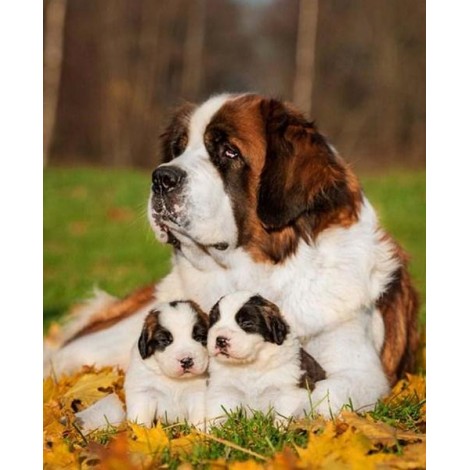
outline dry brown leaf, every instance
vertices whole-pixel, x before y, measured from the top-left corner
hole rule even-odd
[[[379,444],[387,446],[392,446],[396,445],[398,440],[409,442],[420,441],[425,441],[425,435],[408,431],[403,431],[395,428],[382,422],[376,422],[369,416],[363,417],[351,412],[343,412],[340,417],[340,419],[356,429],[358,431],[362,433],[374,444]]]
[[[308,445],[305,449],[297,448],[299,456],[299,467],[312,469],[332,469],[371,470],[375,469],[378,463],[384,461],[386,456],[382,454],[370,454],[374,447],[367,437],[360,433],[356,433],[349,425],[345,431],[345,426],[340,426],[338,430],[336,426],[333,422],[328,422],[323,432],[324,433],[310,434]]]

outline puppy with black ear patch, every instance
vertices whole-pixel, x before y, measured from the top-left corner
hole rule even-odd
[[[133,347],[130,364],[126,374],[124,387],[126,397],[127,419],[150,427],[156,418],[169,422],[186,421],[192,424],[203,424],[205,413],[205,400],[208,360],[207,343],[208,317],[193,301],[175,301],[168,303],[162,303],[149,313],[145,320],[139,340]]]
[[[317,381],[325,379],[325,372],[315,359],[303,350],[298,339],[291,333],[288,325],[282,316],[277,306],[259,295],[244,291],[233,293],[221,298],[211,311],[209,317],[208,349],[210,358],[209,363],[209,378],[206,407],[207,418],[211,425],[224,419],[224,410],[230,411],[242,406],[249,410],[272,411],[276,412],[279,421],[292,416],[301,416],[310,410],[309,392],[313,390]]]

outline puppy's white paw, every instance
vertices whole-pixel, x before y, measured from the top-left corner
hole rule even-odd
[[[317,383],[314,390],[310,396],[308,405],[304,408],[307,413],[313,412],[314,414],[318,414],[326,418],[330,418],[337,415],[345,405],[349,404],[350,400],[347,390],[346,390],[341,387],[338,391],[338,384],[329,380],[324,380]]]

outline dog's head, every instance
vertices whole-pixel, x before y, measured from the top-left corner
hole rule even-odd
[[[272,349],[273,345],[279,346],[283,344],[289,332],[289,327],[283,318],[277,306],[259,295],[242,291],[222,297],[211,310],[209,317],[208,351],[210,355],[222,362],[239,363],[251,363],[256,361],[265,350]]]
[[[206,371],[208,363],[207,341],[208,325],[208,317],[193,301],[176,301],[160,305],[156,309],[151,311],[146,318],[138,343],[138,347],[141,357],[152,367],[152,360],[157,362],[159,368],[166,376],[174,378],[185,378],[200,375]]]
[[[279,101],[252,94],[215,96],[199,106],[186,105],[177,112],[162,137],[163,163],[153,172],[151,195],[149,201],[149,219],[155,231],[169,242],[194,243],[211,255],[219,256],[224,252],[241,246],[259,261],[279,262],[294,253],[300,240],[309,241],[325,228],[333,224],[348,226],[356,221],[362,196],[357,180],[315,126],[290,106]]]

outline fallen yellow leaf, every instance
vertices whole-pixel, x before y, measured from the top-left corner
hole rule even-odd
[[[305,449],[297,448],[299,456],[299,467],[313,469],[339,469],[362,470],[371,470],[375,469],[378,463],[384,461],[385,456],[381,454],[369,454],[374,447],[370,441],[361,433],[355,433],[351,427],[347,426],[347,428],[344,432],[342,427],[337,428],[333,422],[328,422],[323,433],[310,434],[308,445]]]
[[[132,423],[128,423],[132,432],[129,442],[129,448],[130,452],[144,454],[154,454],[160,452],[169,446],[169,440],[160,423],[155,427],[149,428]]]
[[[79,376],[74,385],[69,388],[63,395],[68,406],[74,404],[77,412],[77,408],[82,409],[87,407],[94,403],[101,398],[111,393],[117,388],[119,383],[122,379],[117,370],[110,368],[105,368],[98,372],[87,372]]]
[[[68,444],[62,441],[63,442],[56,442],[46,445],[43,454],[43,467],[45,470],[68,469],[74,469],[79,468],[77,456],[74,452],[72,452]]]

